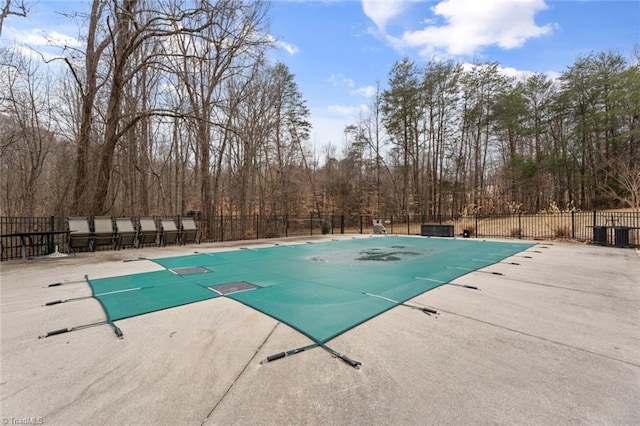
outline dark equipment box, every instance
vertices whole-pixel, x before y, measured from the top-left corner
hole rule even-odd
[[[437,225],[423,224],[421,227],[421,236],[449,237],[454,237],[454,225]]]

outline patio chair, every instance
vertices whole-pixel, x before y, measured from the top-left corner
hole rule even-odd
[[[154,217],[141,217],[139,221],[138,236],[138,247],[142,247],[149,243],[157,244],[158,231],[156,225]]]
[[[164,246],[168,244],[176,244],[178,241],[179,231],[176,225],[174,220],[170,219],[161,219],[161,228],[162,226],[161,234],[161,245]]]
[[[117,238],[117,248],[123,248],[127,246],[138,246],[137,233],[133,225],[131,218],[117,218],[115,219]]]
[[[386,229],[382,223],[380,219],[375,219],[373,222],[373,234],[386,234]]]
[[[94,242],[93,249],[99,246],[103,246],[110,245],[114,250],[116,246],[116,233],[114,232],[113,219],[108,216],[99,216],[94,218],[94,233],[93,238]]]
[[[69,234],[67,244],[69,254],[80,249],[85,249],[93,250],[93,235],[90,229],[88,217],[68,217],[67,220]]]
[[[181,220],[181,243],[186,244],[191,242],[195,242],[199,244],[199,241],[197,236],[198,232],[197,227],[195,221],[193,217],[182,217]]]

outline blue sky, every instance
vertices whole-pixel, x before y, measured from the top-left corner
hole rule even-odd
[[[272,3],[271,30],[273,36],[294,48],[294,54],[281,49],[275,57],[288,65],[311,109],[314,126],[311,139],[319,152],[328,141],[339,147],[343,146],[345,125],[356,122],[359,113],[369,105],[371,93],[377,82],[385,89],[389,71],[395,62],[406,56],[420,63],[431,58],[453,59],[461,62],[498,61],[509,74],[536,72],[557,76],[579,57],[593,51],[615,51],[632,58],[634,45],[640,45],[640,1],[458,0],[436,1],[354,1],[280,1]]]
[[[271,58],[285,63],[293,74],[311,110],[311,120],[314,127],[310,141],[321,158],[324,144],[330,143],[341,149],[344,141],[344,127],[355,122],[370,103],[373,90],[377,83],[385,89],[389,71],[395,62],[406,56],[420,63],[431,58],[452,59],[465,63],[476,61],[497,61],[510,74],[538,72],[556,76],[572,64],[580,56],[591,52],[610,51],[618,52],[631,59],[636,45],[640,51],[640,0],[560,1],[542,0],[281,0],[272,2],[269,14],[271,35],[278,41],[279,48],[272,52]],[[1,44],[26,43],[37,50],[42,42],[38,35],[45,34],[54,38],[69,37],[70,44],[79,32],[74,23],[55,12],[89,9],[88,3],[80,1],[26,0],[33,5],[28,18],[9,17],[4,23]]]

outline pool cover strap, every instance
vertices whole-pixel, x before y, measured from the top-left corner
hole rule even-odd
[[[169,270],[161,270],[124,276],[89,280],[93,295],[103,307],[108,319],[114,321],[165,309],[219,297],[219,294],[206,289],[207,277],[215,274],[211,273],[178,275]]]
[[[48,332],[38,337],[40,339],[75,331],[84,329],[96,326],[108,324],[113,328],[115,334],[118,339],[123,339],[124,335],[122,331],[118,326],[114,324],[112,320],[109,316],[107,311],[105,308],[105,313],[107,314],[107,318],[105,321],[101,321],[77,326],[54,330]],[[79,297],[71,299],[64,300],[60,300],[46,303],[44,306],[50,306],[69,301],[78,300],[84,299],[86,297]],[[91,287],[87,274],[84,277],[84,282],[88,283]],[[74,281],[77,282],[83,282],[81,281]],[[62,284],[60,283],[53,283],[56,284]]]
[[[324,349],[328,352],[334,357],[340,359],[354,368],[359,369],[359,366],[363,364],[358,361],[354,360],[347,356],[338,352],[324,344],[315,343],[305,346],[301,347],[287,351],[268,356],[265,360],[261,361],[260,364],[264,364],[270,362],[303,352],[311,348],[320,347]]]
[[[283,358],[287,356],[294,355],[305,351],[312,348],[318,347],[319,345],[317,342],[312,344],[308,345],[294,349],[268,356],[265,360],[261,361],[260,364],[262,364],[274,361]]]
[[[50,331],[45,334],[38,337],[40,339],[75,331],[97,326],[109,324],[113,328],[114,332],[119,339],[123,339],[124,336],[120,328],[110,321],[101,321],[68,328],[59,329]]]

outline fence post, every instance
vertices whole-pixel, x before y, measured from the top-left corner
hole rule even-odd
[[[393,228],[394,226],[393,215],[391,215],[390,220],[390,226],[392,235],[394,233]]]
[[[313,236],[313,214],[311,214],[310,217],[310,235]]]
[[[522,239],[522,227],[521,218],[522,214],[521,210],[518,214],[518,238],[521,239]]]
[[[285,216],[285,237],[288,237],[289,222],[288,221],[288,213],[286,213]]]
[[[476,237],[477,239],[478,235],[478,214],[476,211],[475,216],[475,230],[474,234]]]
[[[408,215],[406,216],[407,224],[407,235],[410,235],[410,216]]]
[[[47,235],[47,253],[53,253],[54,249],[53,244],[54,246],[54,242],[53,235]],[[49,221],[49,231],[54,233],[55,229],[55,218],[54,216],[50,216]]]
[[[360,215],[360,234],[363,234],[363,217],[364,216]]]
[[[572,229],[571,238],[574,239],[575,239],[575,210],[574,212],[572,209],[571,214]]]
[[[339,233],[344,234],[345,232],[345,220],[344,215],[341,215],[340,218],[340,224],[341,232]]]

